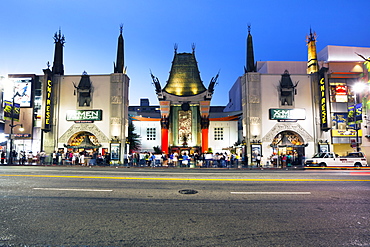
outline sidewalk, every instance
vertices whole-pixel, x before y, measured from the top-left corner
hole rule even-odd
[[[282,167],[264,166],[258,167],[254,165],[250,166],[246,166],[224,167],[202,167],[198,166],[194,167],[186,166],[161,166],[163,165],[153,166],[141,165],[135,166],[130,164],[126,164],[94,165],[83,165],[61,164],[55,164],[47,163],[43,164],[35,163],[29,164],[27,163],[23,164],[19,164],[0,164],[0,166],[52,166],[75,167],[106,167],[129,168],[141,168],[164,169],[189,169],[196,170],[194,169],[201,170],[208,169],[221,170],[276,170],[302,170],[306,168],[303,166],[296,166],[288,167],[280,168]]]

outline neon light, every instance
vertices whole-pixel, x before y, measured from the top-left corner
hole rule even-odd
[[[45,105],[45,116],[44,125],[44,129],[49,130],[51,129],[52,109],[52,82],[49,78],[47,81],[46,88],[46,93],[45,98],[46,96]]]

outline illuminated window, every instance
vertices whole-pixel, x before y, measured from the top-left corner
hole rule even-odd
[[[332,116],[332,129],[336,129],[343,130],[345,131],[347,127],[347,123],[348,113],[333,113]]]
[[[330,84],[330,98],[332,103],[353,103],[354,101],[354,94],[351,89],[351,87],[356,81],[356,79],[335,78],[333,78],[329,80]]]
[[[330,92],[331,102],[347,102],[348,100],[348,88],[346,84],[342,84],[336,83],[337,84],[332,83],[330,86]]]
[[[156,128],[147,128],[147,140],[156,140]]]
[[[214,128],[214,140],[223,140],[223,128],[221,127],[216,127],[218,128]]]

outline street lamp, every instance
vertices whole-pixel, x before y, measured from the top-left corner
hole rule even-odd
[[[357,120],[357,107],[356,109],[357,101],[357,95],[360,93],[364,92],[364,91],[368,85],[364,83],[360,82],[358,82],[353,85],[352,89],[354,93],[354,117],[356,136],[356,151],[358,152],[360,151],[359,144],[359,138],[358,134],[359,128],[359,124]]]

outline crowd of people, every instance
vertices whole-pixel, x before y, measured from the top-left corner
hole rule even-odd
[[[156,154],[151,152],[147,152],[141,153],[135,152],[125,157],[124,165],[142,167],[193,167],[216,168],[236,168],[242,165],[246,165],[243,157],[237,154],[224,152],[224,153],[207,153],[198,154],[197,152],[191,153],[187,151],[178,152],[174,151],[169,154],[164,153],[160,154]],[[111,161],[110,153],[107,152],[103,155],[95,151],[91,153],[74,151],[69,151],[65,152],[59,151],[55,151],[50,154],[42,151],[35,154],[31,151],[27,153],[23,151],[17,153],[14,149],[10,154],[12,159],[12,164],[27,165],[70,165],[93,166],[105,166],[110,165]],[[273,167],[281,167],[283,168],[303,164],[304,160],[303,156],[288,153],[283,155],[272,154],[266,162]],[[261,159],[262,155],[256,155],[255,162],[249,165],[258,167],[262,167]],[[8,164],[8,157],[6,157],[6,151],[1,151],[1,164]]]
[[[209,167],[228,168],[237,167],[243,161],[239,155],[230,153],[209,153],[199,154],[196,152],[190,154],[188,151],[178,152],[174,151],[169,154],[164,153],[160,154],[155,154],[150,152],[138,153],[133,153],[129,155],[128,160],[128,164],[134,166],[144,166],[157,167],[161,166],[168,167],[200,167],[211,168]]]
[[[97,165],[110,165],[110,154],[106,152],[103,156],[101,153],[96,152],[88,153],[85,151],[81,152],[75,151],[69,151],[65,152],[59,151],[55,151],[49,155],[44,151],[38,152],[35,154],[31,151],[27,152],[23,151],[17,152],[13,150],[10,155],[12,160],[8,161],[9,157],[6,157],[6,152],[4,151],[1,152],[1,164],[9,163],[23,165],[79,165],[83,166],[90,165],[88,166]]]

